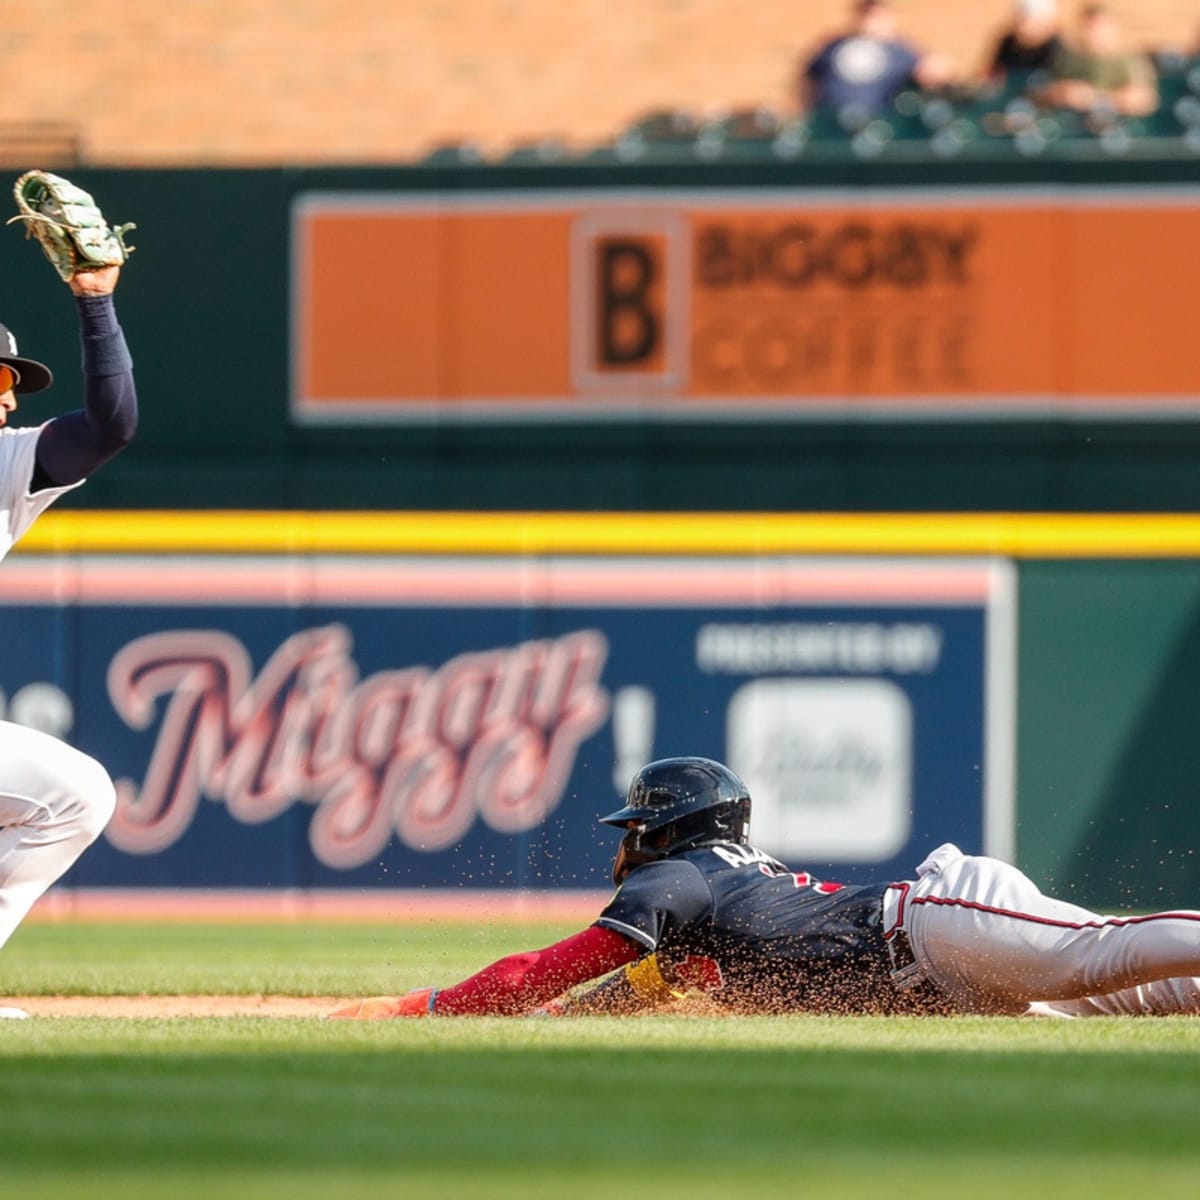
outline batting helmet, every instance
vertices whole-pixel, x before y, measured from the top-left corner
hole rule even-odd
[[[655,761],[642,768],[631,783],[625,807],[600,819],[604,823],[628,829],[614,861],[613,878],[618,885],[635,867],[670,856],[681,851],[716,842],[746,843],[752,802],[746,784],[726,766],[702,757],[677,757]]]

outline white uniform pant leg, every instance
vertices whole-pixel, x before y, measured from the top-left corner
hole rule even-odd
[[[921,868],[907,898],[906,926],[916,959],[931,977],[960,1007],[975,1011],[1021,1011],[1028,1002],[1093,998],[1172,978],[1200,976],[1200,912],[1183,911],[1124,917],[1103,916],[1045,895],[1019,870],[998,860],[964,855],[951,845],[935,851]]]
[[[1056,1000],[1038,1006],[1039,1010],[1047,1010],[1040,1015],[1084,1017],[1122,1015],[1145,1016],[1200,1015],[1200,977],[1180,977],[1160,980],[1110,993],[1069,1000]]]
[[[39,897],[61,877],[103,830],[115,808],[115,788],[106,771],[97,761],[54,737],[20,726],[0,721],[0,947],[5,943]]]

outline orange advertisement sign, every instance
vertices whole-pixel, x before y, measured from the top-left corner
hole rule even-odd
[[[1190,294],[1200,261],[1200,191],[1145,188],[1119,191],[1021,189],[815,193],[794,191],[514,192],[473,195],[315,194],[299,198],[293,220],[292,409],[300,421],[388,422],[449,417],[561,419],[647,414],[684,417],[949,414],[1200,413]]]

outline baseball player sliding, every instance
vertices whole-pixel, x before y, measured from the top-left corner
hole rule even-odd
[[[745,784],[723,764],[693,756],[649,763],[634,778],[625,807],[602,820],[625,830],[612,871],[618,891],[591,927],[543,950],[506,957],[456,985],[358,1001],[329,1015],[336,1018],[372,1019],[433,1014],[632,1013],[699,989],[733,1012],[1054,1014],[1200,1012],[1200,911],[1178,911],[1135,916],[1103,916],[1043,895],[1020,870],[993,858],[968,856],[949,843],[938,848],[917,868],[914,879],[844,887],[795,872],[748,842],[751,799]],[[606,975],[610,977],[579,996],[558,999],[570,990]]]
[[[9,428],[9,421],[21,400],[52,385],[52,372],[41,362],[20,356],[12,333],[0,324],[0,560],[51,503],[76,487],[132,440],[137,424],[137,404],[131,358],[116,315],[113,296],[126,250],[83,259],[71,248],[72,236],[80,225],[96,222],[75,195],[87,196],[73,188],[67,216],[73,224],[55,223],[64,258],[51,258],[75,298],[81,329],[84,407],[33,427]],[[116,791],[106,771],[97,761],[51,736],[0,720],[0,947],[5,943],[39,896],[75,862],[105,827],[114,809]],[[26,1015],[14,1008],[0,1008],[0,1016],[17,1017]]]

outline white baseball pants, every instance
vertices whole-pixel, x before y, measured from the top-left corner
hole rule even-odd
[[[918,880],[890,889],[885,918],[906,931],[919,971],[934,982],[962,1012],[1023,1012],[1031,1002],[1049,1002],[1066,1016],[1108,1012],[1196,1012],[1200,994],[1194,977],[1200,976],[1200,912],[1185,910],[1142,915],[1104,916],[1044,895],[1021,871],[996,859],[966,855],[949,843],[936,849],[918,869]]]
[[[1031,1015],[1062,1017],[1090,1017],[1120,1015],[1141,1016],[1200,1015],[1200,977],[1180,977],[1160,980],[1111,993],[1068,1000],[1049,1001],[1031,1006]]]
[[[0,947],[5,943],[39,897],[62,876],[104,829],[115,808],[115,790],[109,775],[97,761],[57,739],[19,725],[0,721]]]

